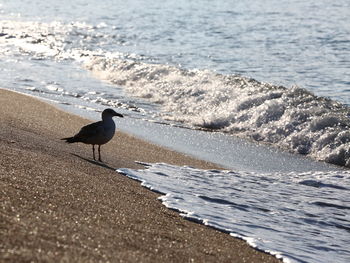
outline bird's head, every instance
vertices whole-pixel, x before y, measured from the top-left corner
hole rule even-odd
[[[108,108],[109,109],[105,109],[102,113],[102,119],[111,118],[115,116],[123,118],[124,117],[123,115],[116,112],[112,109]]]

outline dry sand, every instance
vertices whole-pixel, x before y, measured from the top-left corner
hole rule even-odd
[[[60,138],[73,135],[83,125],[88,124],[88,120],[61,111],[52,106],[31,97],[0,89],[0,262],[7,262],[242,262],[281,262],[274,257],[255,250],[242,241],[210,228],[183,219],[177,213],[166,208],[157,200],[158,194],[141,187],[139,183],[118,174],[114,170],[121,167],[142,168],[133,161],[156,162],[164,162],[180,165],[190,165],[201,168],[214,168],[216,166],[154,145],[125,134],[118,132],[112,141],[102,148],[105,166],[92,161],[91,146],[80,144],[66,145]]]

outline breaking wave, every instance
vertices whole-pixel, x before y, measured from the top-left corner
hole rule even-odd
[[[4,47],[15,46],[21,54],[31,55],[35,58],[70,59],[80,63],[97,77],[121,87],[130,95],[144,99],[159,105],[161,110],[159,114],[164,120],[178,122],[189,128],[212,130],[233,134],[245,138],[274,145],[292,152],[303,154],[322,161],[343,166],[350,167],[350,131],[349,108],[336,101],[317,96],[302,88],[295,86],[290,88],[259,82],[253,79],[236,75],[223,75],[207,70],[190,70],[162,64],[153,64],[136,55],[121,53],[116,50],[103,49],[104,45],[108,46],[112,43],[123,42],[123,36],[103,34],[104,25],[93,26],[82,23],[72,23],[68,25],[60,23],[51,23],[2,21],[0,36],[0,44]],[[0,54],[6,55],[11,49],[3,48]]]
[[[96,76],[109,81],[119,86],[123,86],[129,93],[161,105],[163,111],[162,115],[165,119],[184,123],[193,127],[230,133],[257,141],[269,143],[293,152],[311,156],[316,159],[343,166],[350,166],[350,131],[349,108],[339,102],[316,96],[304,89],[296,86],[289,88],[256,81],[252,79],[236,75],[223,75],[205,70],[187,70],[165,65],[161,65],[102,57],[92,57],[84,66],[94,72]]]

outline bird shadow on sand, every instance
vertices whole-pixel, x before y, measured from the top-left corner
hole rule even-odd
[[[71,153],[71,155],[72,155],[81,159],[95,165],[108,169],[115,171],[118,169],[116,168],[114,168],[102,162],[100,162],[93,160],[88,159],[76,154]]]

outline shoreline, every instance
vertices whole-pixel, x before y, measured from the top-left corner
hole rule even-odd
[[[157,200],[158,194],[144,188],[137,182],[119,174],[115,170],[119,168],[143,168],[134,161],[155,163],[164,162],[176,165],[188,165],[205,169],[214,169],[218,166],[147,142],[118,131],[112,141],[102,147],[102,157],[106,163],[100,164],[92,161],[91,146],[80,144],[67,145],[59,139],[73,134],[90,121],[62,111],[51,105],[34,98],[22,94],[0,89],[0,149],[3,154],[0,160],[1,192],[0,261],[17,262],[31,261],[106,262],[110,261],[143,262],[182,262],[186,261],[205,262],[282,262],[273,256],[250,247],[246,242],[214,229],[184,219],[176,212],[166,208]]]

